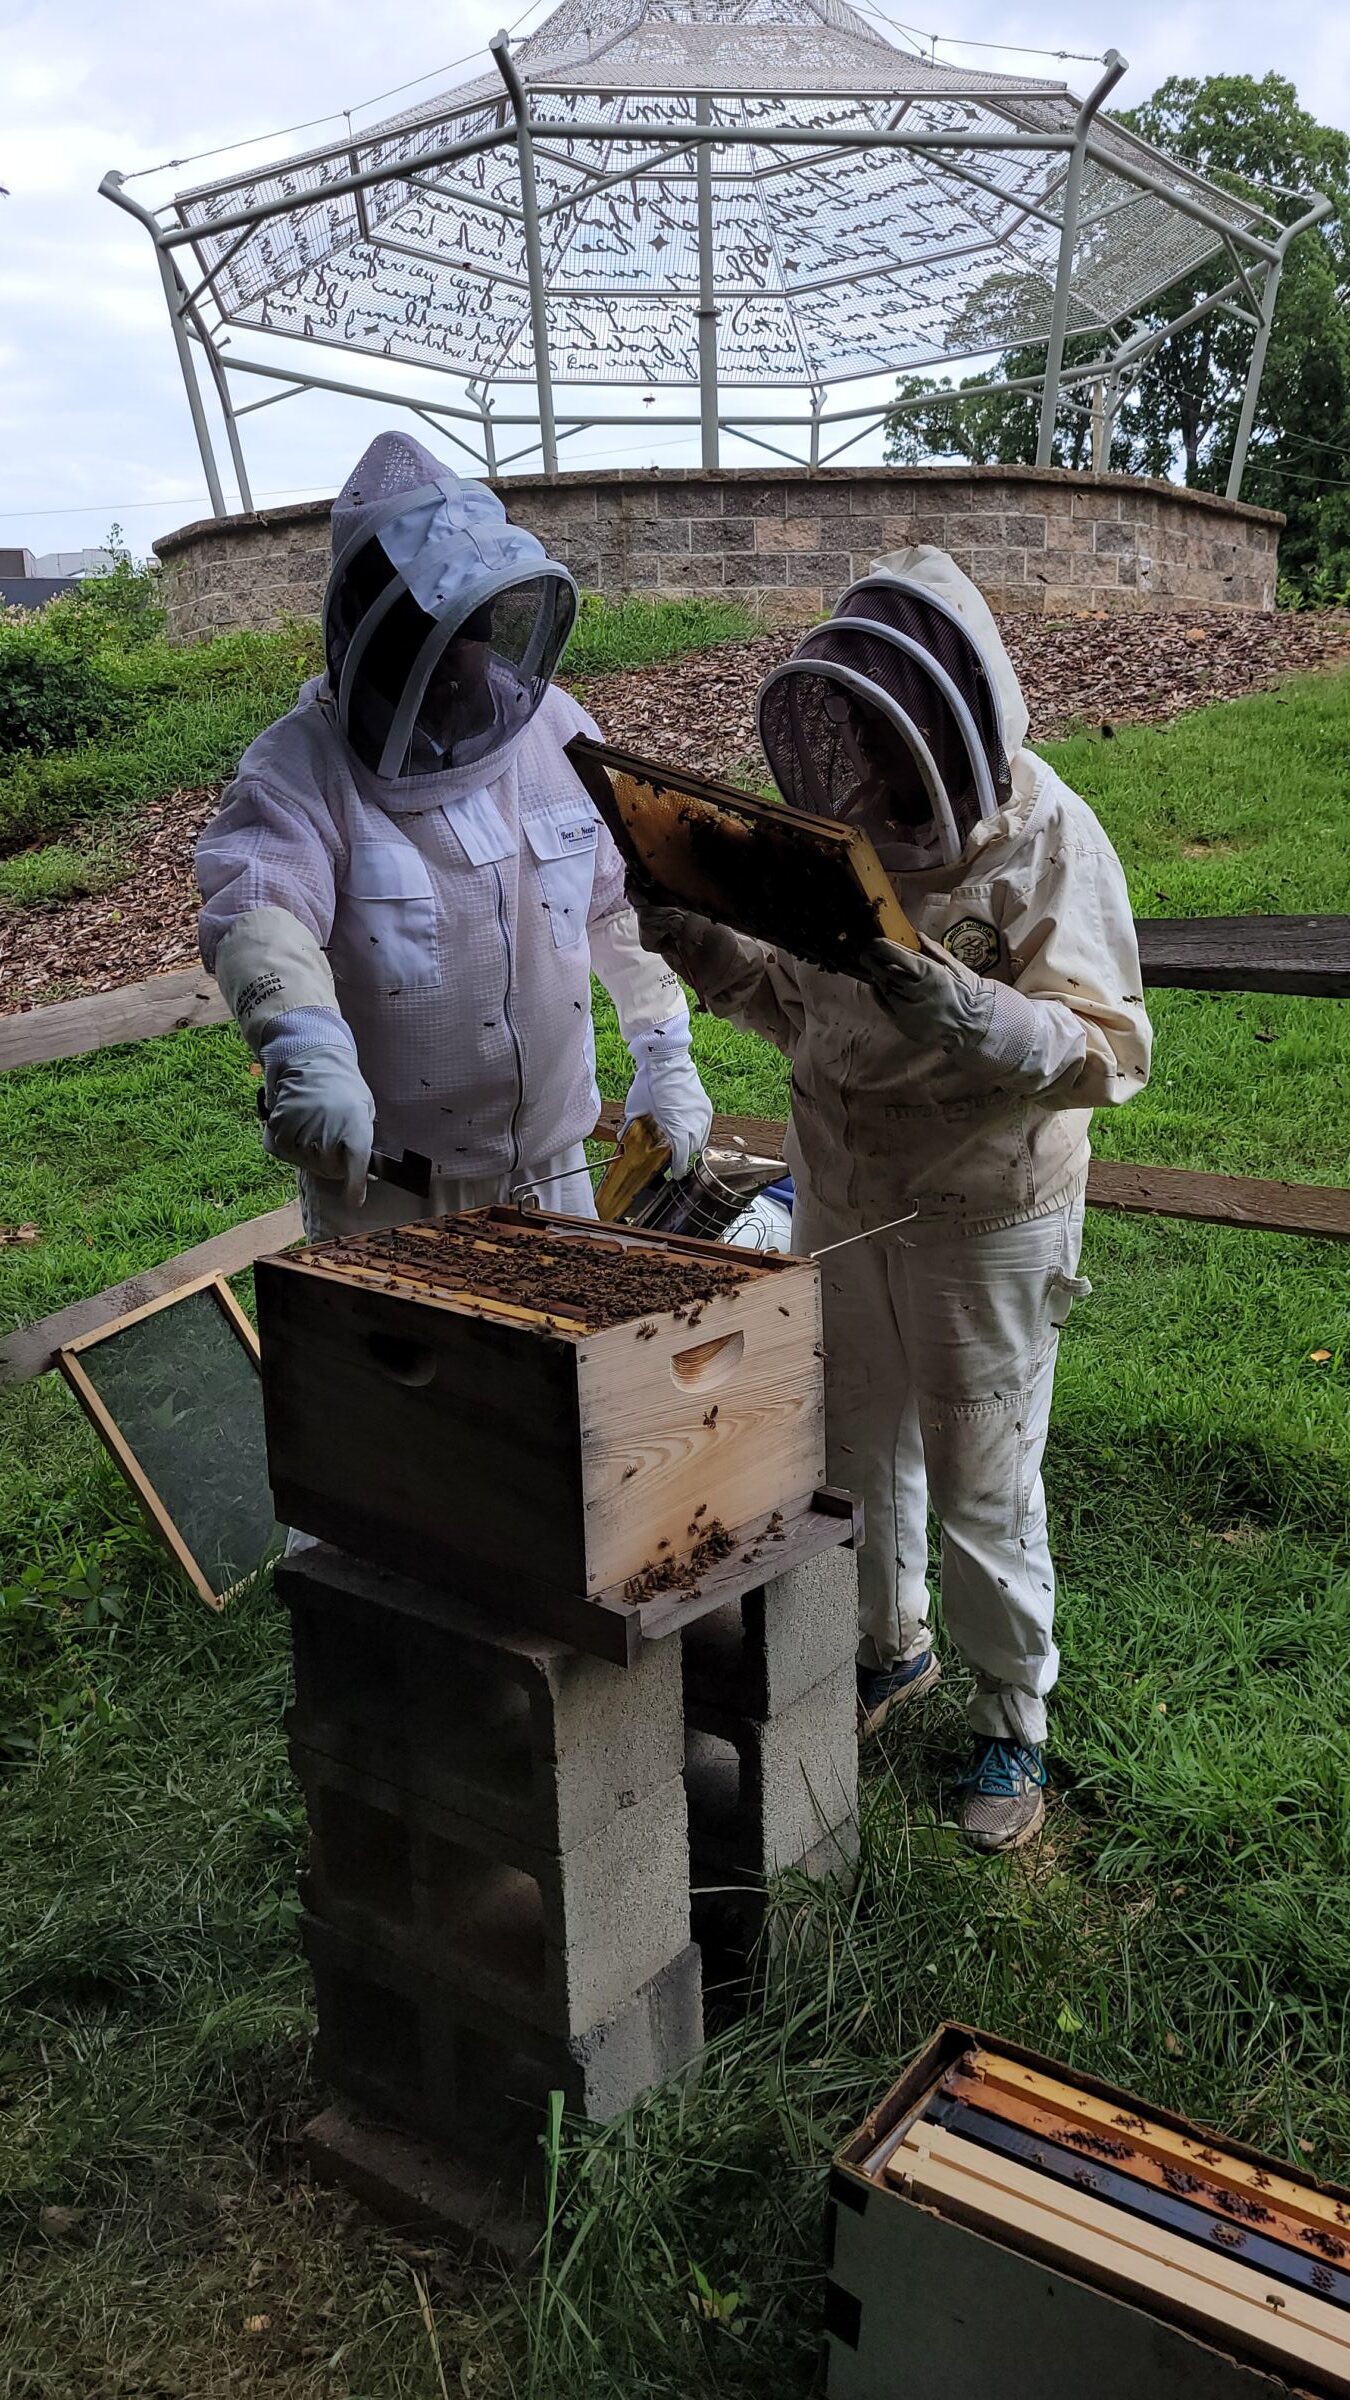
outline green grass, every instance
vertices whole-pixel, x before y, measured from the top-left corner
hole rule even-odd
[[[567,2137],[549,2283],[513,2296],[385,2234],[296,2176],[287,2143],[308,2105],[308,1998],[292,1930],[300,1816],[284,1761],[285,1628],[264,1590],[214,1624],[174,1586],[72,1401],[52,1379],[0,1399],[0,1583],[37,1567],[24,1604],[0,1615],[0,1717],[29,1764],[10,1776],[0,1860],[0,2227],[7,2267],[0,2387],[15,2400],[440,2400],[439,2372],[413,2277],[423,2277],[447,2387],[481,2397],[776,2400],[810,2391],[818,2322],[822,2160],[943,2014],[1020,2036],[1326,2174],[1350,2174],[1350,1720],[1343,1667],[1350,1641],[1350,1253],[1325,1243],[1092,1215],[1085,1264],[1096,1288],[1065,1337],[1049,1470],[1066,1670],[1052,1719],[1056,1807],[1039,1853],[990,1865],[965,1856],[949,1828],[949,1775],[962,1738],[954,1677],[916,1734],[886,1740],[867,1771],[864,1872],[855,1895],[787,1886],[778,1899],[784,1938],[745,2026],[718,2035],[695,2093],[664,2092],[618,2128]],[[286,1181],[258,1150],[248,1065],[233,1034],[207,1031],[0,1079],[6,1220],[40,1223],[41,1244],[0,1252],[0,1316],[21,1323],[277,1201]],[[1350,677],[1054,751],[1120,844],[1139,906],[1160,913],[1350,909],[1350,813],[1343,802]],[[1157,1073],[1145,1096],[1096,1128],[1099,1151],[1117,1156],[1343,1183],[1350,1021],[1341,1003],[1156,995]],[[773,1115],[787,1105],[783,1061],[704,1017],[696,1048],[720,1107]],[[598,1045],[606,1091],[623,1090],[623,1055],[606,1006]]]
[[[583,684],[592,677],[651,664],[751,635],[758,629],[748,610],[738,602],[696,597],[664,600],[632,596],[611,602],[594,593],[583,594],[578,621],[563,660],[564,680]]]
[[[0,914],[9,909],[40,909],[85,896],[101,893],[126,880],[131,866],[124,855],[107,836],[99,840],[74,843],[55,842],[0,858]]]
[[[191,651],[180,651],[159,640],[115,661],[125,712],[121,722],[98,739],[44,756],[19,755],[5,759],[0,776],[0,853],[66,835],[77,826],[95,826],[172,791],[219,781],[231,774],[246,745],[293,702],[301,680],[321,664],[313,629],[297,627],[276,634],[230,635]]]

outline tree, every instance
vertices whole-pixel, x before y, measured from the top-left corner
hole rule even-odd
[[[1287,222],[1299,209],[1294,193],[1322,190],[1335,202],[1333,216],[1290,248],[1280,289],[1242,497],[1284,511],[1289,519],[1280,554],[1285,575],[1319,597],[1350,585],[1350,137],[1316,122],[1286,78],[1271,75],[1172,79],[1121,121],[1169,155],[1229,190],[1255,196]],[[1178,476],[1194,488],[1222,489],[1226,481],[1251,351],[1251,327],[1216,312],[1163,343],[1122,405],[1110,453],[1112,469]],[[956,387],[932,384],[933,404],[891,416],[887,457],[962,456],[997,464],[1033,458],[1038,407],[1036,396],[943,398],[988,376]],[[1232,277],[1226,254],[1172,287],[1133,322],[1161,327]],[[1062,406],[1056,426],[1055,463],[1085,464],[1089,436],[1083,416]],[[997,372],[1002,377],[1037,373],[1045,355],[1039,347],[1004,351]],[[1096,335],[1066,344],[1067,363],[1086,363],[1104,347]],[[919,396],[923,381],[911,377],[898,396]]]

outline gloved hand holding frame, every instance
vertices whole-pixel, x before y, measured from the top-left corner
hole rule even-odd
[[[827,970],[863,976],[862,955],[878,938],[917,951],[916,936],[870,840],[857,829],[668,768],[578,736],[567,745],[567,755],[620,849],[634,880],[655,903],[679,906],[772,944],[775,948]]]

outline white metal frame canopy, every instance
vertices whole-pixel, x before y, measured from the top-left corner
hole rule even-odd
[[[253,508],[238,421],[304,389],[330,390],[413,409],[492,475],[536,451],[552,474],[562,441],[587,428],[653,423],[649,416],[565,405],[567,388],[670,387],[698,394],[697,415],[661,415],[660,425],[699,425],[703,465],[716,466],[723,431],[802,464],[771,432],[799,441],[811,466],[841,456],[894,405],[827,409],[831,387],[1044,342],[1045,369],[1016,387],[1041,392],[1037,464],[1048,464],[1059,403],[1094,395],[1095,465],[1104,467],[1119,399],[1161,341],[1215,309],[1251,325],[1254,341],[1227,491],[1238,498],[1281,269],[1290,242],[1332,205],[1311,195],[1291,222],[1184,169],[1101,113],[1126,64],[1115,51],[1084,101],[1057,82],[958,68],[902,52],[843,0],[566,0],[514,53],[504,33],[492,39],[493,72],[336,144],[185,192],[156,214],[112,171],[99,188],[151,231],[213,508],[226,513],[194,356],[204,359],[220,406],[243,506]],[[463,383],[455,400],[410,396],[235,353],[234,328],[443,372]],[[1200,305],[1160,326],[1136,315],[1208,258],[1221,254],[1231,272]],[[786,414],[736,410],[735,393],[796,395]],[[1097,362],[1066,370],[1065,339],[1100,334]],[[280,388],[238,406],[232,377],[264,378]],[[498,434],[521,427],[531,438],[503,457]],[[533,406],[502,406],[508,387],[527,386]]]

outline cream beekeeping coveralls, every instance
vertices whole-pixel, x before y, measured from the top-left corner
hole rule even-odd
[[[982,976],[1036,1004],[990,1058],[916,1046],[863,983],[814,968],[693,917],[664,952],[712,1011],[772,1041],[792,1062],[792,1102],[787,1154],[796,1183],[793,1249],[814,1250],[912,1211],[903,1228],[823,1259],[831,1476],[864,1495],[869,1535],[861,1560],[861,1661],[878,1666],[914,1656],[928,1643],[926,1506],[930,1497],[943,1529],[943,1596],[950,1632],[976,1676],[975,1731],[1039,1742],[1058,1661],[1052,1635],[1054,1591],[1040,1474],[1059,1330],[1075,1292],[1092,1109],[1128,1101],[1147,1081],[1151,1049],[1131,912],[1120,862],[1091,810],[1026,744],[1028,711],[986,602],[946,555],[924,545],[879,562],[879,568],[923,580],[959,610],[995,678],[1013,784],[1006,806],[974,827],[958,863],[898,877],[900,899],[925,945],[973,988]]]

